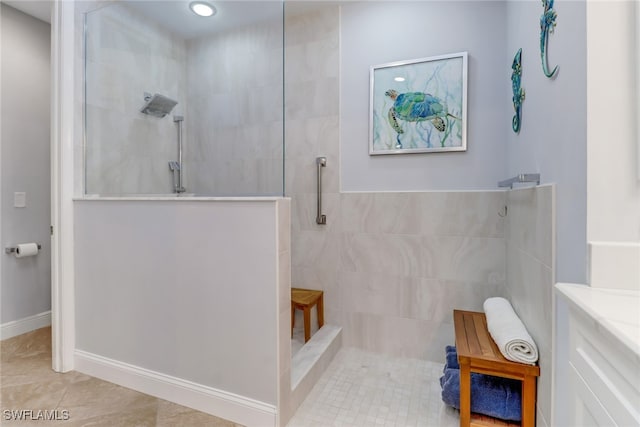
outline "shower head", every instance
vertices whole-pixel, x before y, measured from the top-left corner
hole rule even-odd
[[[163,95],[157,93],[153,95],[146,93],[144,98],[146,102],[140,111],[145,114],[161,118],[169,114],[178,102],[171,99]]]

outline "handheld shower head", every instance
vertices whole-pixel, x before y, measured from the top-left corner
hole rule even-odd
[[[156,117],[161,118],[165,116],[171,112],[174,107],[179,103],[163,95],[157,93],[153,95],[145,93],[145,105],[141,108],[140,112]]]

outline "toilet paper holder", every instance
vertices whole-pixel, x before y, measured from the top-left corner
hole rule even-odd
[[[16,252],[17,248],[17,245],[16,247],[6,247],[5,249],[5,253],[7,254],[11,254]],[[41,250],[42,248],[41,244],[37,244],[38,250]]]

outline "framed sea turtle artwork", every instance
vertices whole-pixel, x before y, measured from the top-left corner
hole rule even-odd
[[[467,150],[466,125],[467,93],[467,51],[425,58],[395,62],[373,66],[370,70],[370,122],[369,155],[463,151]]]

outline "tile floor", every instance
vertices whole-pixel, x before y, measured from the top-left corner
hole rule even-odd
[[[234,423],[94,378],[75,372],[60,374],[51,370],[51,328],[45,328],[0,342],[0,426],[110,426],[166,426],[187,427],[192,426],[239,427]],[[6,410],[19,410],[21,409],[37,411],[57,411],[58,418],[64,418],[63,409],[68,411],[69,419],[65,421],[21,421],[7,420]]]
[[[24,335],[0,342],[0,407],[0,425],[5,426],[144,426],[192,426],[239,427],[237,424],[75,372],[60,374],[51,371],[51,328],[44,328]],[[456,427],[460,421],[457,412],[441,404],[439,380],[442,370],[442,364],[419,360],[395,358],[352,348],[343,348],[336,357],[287,426],[289,427],[314,427],[349,426]],[[63,410],[69,411],[69,421],[10,421],[5,418],[5,409],[58,410],[61,416]]]
[[[310,393],[289,423],[287,427],[326,427],[330,426],[369,427],[381,426],[414,427],[454,427],[459,425],[459,416],[457,411],[443,405],[440,396],[439,378],[442,374],[442,364],[422,360],[397,358],[368,352],[353,348],[344,348],[339,351],[334,360]]]

